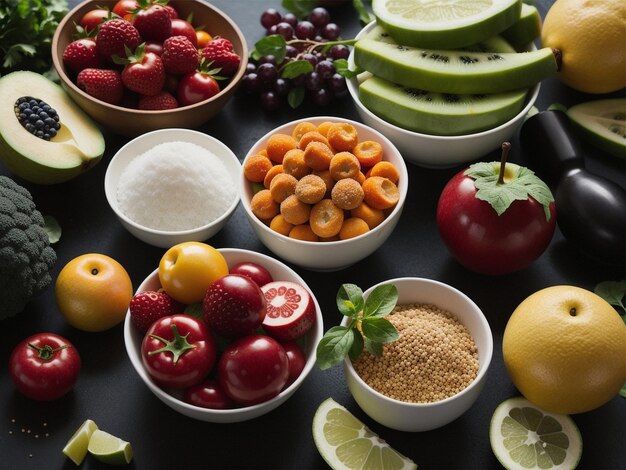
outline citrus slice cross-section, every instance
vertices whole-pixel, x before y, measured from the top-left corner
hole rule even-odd
[[[474,44],[497,34],[509,27],[520,17],[521,1],[515,0],[372,0],[372,8],[378,23],[400,44],[434,49],[457,48]]]
[[[520,397],[515,397],[502,402],[496,409],[492,417],[490,425],[490,441],[493,452],[504,467],[508,469],[575,469],[582,455],[582,440],[581,435],[575,423],[569,416],[549,413],[543,411],[524,398]]]
[[[622,98],[614,98],[589,101],[575,105],[567,110],[568,115],[581,132],[582,136],[592,144],[612,154],[626,159],[626,101]]]
[[[88,445],[93,432],[97,430],[98,428],[95,422],[87,418],[75,432],[69,440],[63,449],[63,454],[72,460],[76,465],[80,465],[86,456],[88,449]]]
[[[315,443],[321,455],[330,467],[335,470],[377,469],[384,470],[408,470],[417,468],[414,462],[396,451],[371,431],[345,408],[336,402],[331,397],[320,404],[313,419],[313,435]]]
[[[89,442],[88,449],[89,453],[99,460],[107,464],[118,465],[128,464],[132,460],[133,452],[130,443],[108,433],[97,429],[93,433]]]

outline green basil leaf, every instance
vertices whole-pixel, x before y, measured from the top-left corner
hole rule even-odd
[[[395,327],[387,320],[383,318],[370,318],[372,317],[362,319],[361,327],[364,335],[372,341],[383,343],[391,342],[397,340],[399,336]]]
[[[46,215],[42,218],[44,218],[44,228],[48,236],[49,242],[51,244],[57,243],[61,239],[62,230],[58,222],[54,217]]]
[[[379,342],[375,342],[367,338],[365,338],[365,347],[370,354],[377,357],[381,357],[383,352],[383,344]]]
[[[364,26],[374,20],[363,4],[362,0],[353,0],[352,3],[354,8],[359,15],[359,20]]]
[[[291,12],[299,18],[301,19],[308,15],[318,4],[318,0],[282,0],[281,4],[283,8]]]
[[[275,34],[267,36],[256,42],[253,50],[251,51],[250,56],[255,60],[260,60],[263,56],[272,55],[275,57],[276,63],[280,63],[284,60],[286,53],[286,40],[280,35]]]
[[[339,311],[345,316],[355,317],[363,308],[363,292],[359,287],[353,284],[343,284],[338,291],[336,301]]]
[[[362,335],[357,329],[353,328],[352,330],[353,332],[354,340],[349,352],[349,356],[352,361],[356,361],[359,357],[362,352],[364,345],[364,340]]]
[[[621,313],[620,314],[626,323],[626,316],[623,315],[626,313],[626,308],[624,304],[624,299],[626,295],[626,279],[621,281],[605,281],[598,284],[594,287],[594,292],[610,304],[621,309]]]
[[[364,70],[357,67],[355,70],[350,70],[348,65],[348,61],[345,59],[338,59],[333,61],[334,66],[337,73],[346,78],[352,78],[356,76]]]
[[[291,89],[288,94],[287,100],[290,107],[294,109],[298,107],[303,102],[305,95],[305,91],[304,87],[300,86]]]
[[[296,60],[291,62],[284,67],[281,72],[281,77],[284,78],[291,79],[303,74],[306,74],[313,71],[314,69],[313,65],[309,62],[305,60]]]
[[[396,305],[398,297],[398,292],[396,286],[392,284],[384,284],[375,288],[368,297],[363,308],[363,318],[381,318],[389,314]]]
[[[327,369],[341,362],[349,352],[354,341],[354,333],[352,329],[342,326],[335,326],[328,330],[318,344],[316,351],[317,365],[323,370]]]

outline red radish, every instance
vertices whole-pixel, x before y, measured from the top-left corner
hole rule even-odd
[[[304,354],[297,342],[293,341],[281,343],[281,345],[287,354],[289,369],[289,375],[286,387],[292,384],[299,376],[304,368],[306,361]]]
[[[315,304],[310,294],[302,285],[287,281],[275,281],[264,285],[261,289],[265,297],[267,305],[267,312],[262,325],[267,334],[280,341],[291,341],[299,338],[309,331],[315,322]]]

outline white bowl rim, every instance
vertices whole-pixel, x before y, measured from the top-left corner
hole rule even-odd
[[[313,347],[311,357],[306,360],[305,366],[296,380],[274,397],[264,402],[249,406],[227,409],[213,409],[200,407],[187,403],[172,395],[156,384],[145,370],[142,364],[136,364],[130,355],[129,346],[133,342],[130,333],[134,327],[130,319],[130,312],[126,313],[124,325],[124,338],[127,352],[132,364],[140,377],[152,392],[160,399],[163,395],[177,406],[195,413],[200,412],[217,416],[231,416],[246,413],[251,413],[267,407],[273,409],[276,402],[282,403],[283,400],[297,390],[307,377],[316,363],[315,347]],[[299,274],[281,261],[264,254],[249,250],[234,248],[218,248],[219,253],[241,253],[248,252],[253,253],[265,261],[278,262],[286,269],[305,287],[313,299],[316,310],[316,322],[310,332],[321,339],[323,332],[323,316],[318,302],[313,292]],[[158,267],[144,279],[137,289],[138,291],[151,276],[158,275]]]
[[[111,208],[120,219],[136,229],[148,233],[162,236],[183,235],[189,235],[197,233],[207,229],[220,223],[232,215],[236,209],[241,199],[239,192],[237,190],[234,200],[228,208],[221,216],[206,224],[195,228],[177,231],[170,231],[155,229],[141,225],[131,219],[121,211],[119,207],[116,194],[110,193],[118,188],[112,186],[110,174],[108,170],[121,152],[126,150],[140,140],[151,137],[156,134],[164,134],[177,132],[183,135],[196,135],[211,141],[223,150],[226,157],[237,162],[240,166],[240,163],[237,157],[228,146],[218,139],[208,134],[195,130],[183,128],[165,128],[151,131],[140,135],[134,138],[125,144],[117,151],[108,164],[104,179],[105,191],[105,196]],[[215,155],[221,159],[220,155]]]
[[[356,127],[366,128],[368,132],[371,132],[390,146],[399,157],[400,165],[400,181],[403,181],[402,187],[398,186],[400,193],[400,197],[398,202],[392,211],[385,218],[380,224],[367,232],[356,237],[344,240],[326,241],[322,242],[318,241],[307,241],[289,237],[282,234],[271,229],[266,225],[251,212],[250,205],[250,201],[243,197],[244,193],[242,191],[241,198],[243,207],[250,218],[254,220],[257,226],[267,233],[294,244],[300,244],[304,246],[318,246],[323,245],[336,246],[340,246],[378,232],[393,218],[397,216],[398,212],[403,210],[404,205],[408,191],[408,172],[405,160],[395,145],[385,136],[379,131],[361,122],[334,116],[311,116],[286,123],[268,132],[256,141],[244,158],[244,163],[250,155],[251,157],[251,149],[255,147],[259,142],[267,140],[271,135],[276,133],[283,129],[294,126],[301,122],[310,121],[337,121],[350,123]],[[243,171],[240,179],[242,188],[247,184],[252,184],[244,178]]]
[[[482,328],[488,333],[487,337],[488,341],[484,351],[485,357],[480,363],[477,375],[464,389],[454,395],[435,402],[425,403],[406,402],[389,397],[377,391],[365,382],[359,375],[354,368],[349,357],[344,358],[344,364],[350,373],[360,386],[365,389],[377,398],[391,403],[416,409],[423,409],[446,405],[445,404],[456,400],[466,394],[481,382],[488,371],[493,355],[493,335],[489,324],[483,312],[474,301],[461,291],[450,285],[443,282],[427,278],[411,277],[402,277],[383,281],[370,287],[365,292],[369,293],[378,286],[385,284],[392,284],[399,281],[405,282],[410,281],[416,281],[424,283],[428,285],[436,285],[454,291],[470,306],[472,310],[478,313],[477,317]],[[344,317],[341,324],[347,321],[348,317]]]
[[[466,139],[477,139],[487,135],[499,132],[515,121],[526,115],[534,105],[538,96],[540,90],[541,82],[539,82],[532,87],[528,87],[531,92],[524,98],[527,102],[523,109],[512,118],[496,127],[475,133],[449,136],[443,136],[432,134],[427,134],[409,130],[388,122],[379,117],[362,104],[358,97],[359,84],[356,76],[346,80],[348,90],[355,104],[372,119],[382,125],[388,126],[392,130],[407,136],[408,137],[418,137],[433,140],[454,141]],[[376,25],[376,19],[362,28],[356,36],[355,39],[368,32]],[[355,67],[354,60],[354,49],[352,49],[348,58],[348,65],[351,70]],[[536,48],[533,43],[532,48]]]

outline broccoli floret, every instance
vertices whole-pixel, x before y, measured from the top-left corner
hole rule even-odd
[[[37,209],[30,193],[11,179],[0,175],[0,320],[18,314],[31,299],[48,287],[51,281],[51,270],[57,258],[55,252],[49,243],[42,215]]]

